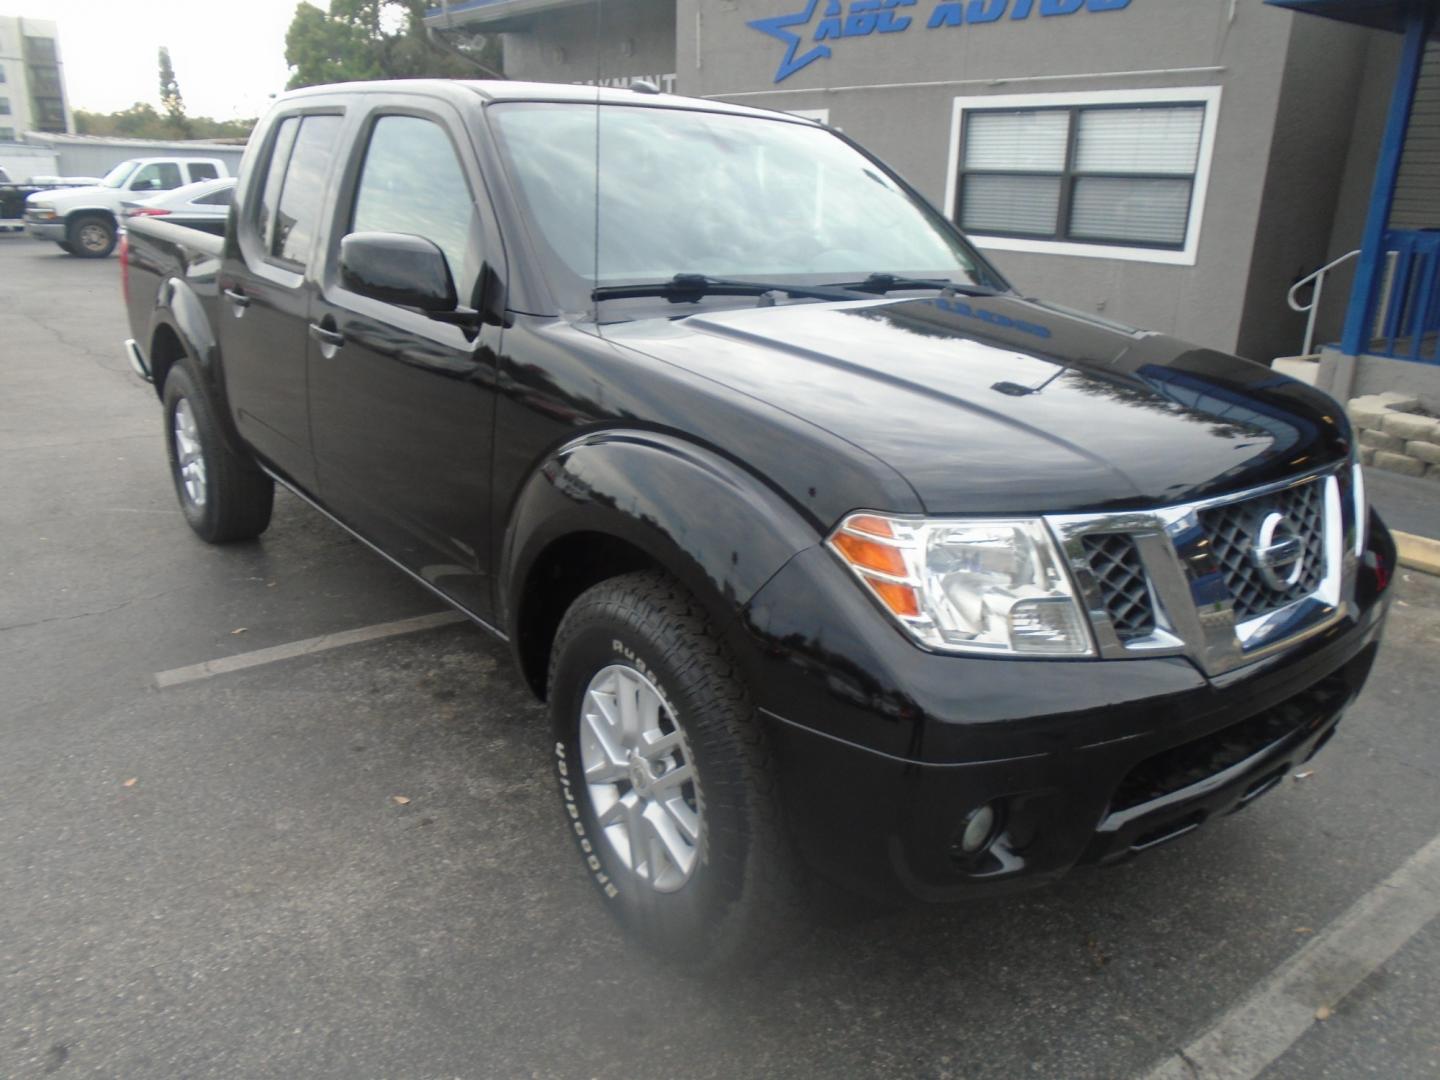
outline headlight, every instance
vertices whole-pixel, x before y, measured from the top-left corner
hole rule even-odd
[[[1046,524],[1040,519],[913,519],[858,512],[844,519],[826,542],[903,628],[922,645],[948,652],[1066,656],[1093,656],[1089,631],[1063,560]]]

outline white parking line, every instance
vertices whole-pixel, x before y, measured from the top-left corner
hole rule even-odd
[[[157,688],[165,688],[292,658],[467,621],[466,616],[456,610],[436,613],[329,634],[156,673],[154,678]]]
[[[1332,1008],[1440,913],[1440,839],[1438,835],[1286,962],[1275,973],[1189,1045],[1145,1074],[1145,1080],[1251,1080],[1298,1040],[1317,1019],[1317,1011]]]

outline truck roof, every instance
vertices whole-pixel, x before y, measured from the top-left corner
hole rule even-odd
[[[631,88],[599,87],[583,84],[485,80],[406,79],[328,84],[287,92],[276,99],[277,105],[303,97],[408,91],[446,99],[458,106],[473,103],[477,97],[483,102],[533,101],[595,103],[606,105],[635,105],[709,111],[758,117],[790,119],[798,123],[810,122],[782,113],[709,99],[637,91]]]

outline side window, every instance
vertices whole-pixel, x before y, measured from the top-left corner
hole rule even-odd
[[[129,187],[132,192],[172,190],[182,185],[181,170],[176,162],[153,162],[142,167],[131,180]]]
[[[303,117],[281,188],[274,232],[268,251],[277,258],[290,263],[303,264],[308,258],[315,236],[325,189],[326,174],[332,157],[334,143],[341,125],[341,118],[332,114]]]
[[[257,228],[260,241],[267,253],[271,250],[269,241],[275,208],[279,200],[281,185],[299,125],[299,117],[288,117],[283,120],[277,128],[262,194],[259,202]]]
[[[218,178],[218,171],[214,163],[204,162],[191,162],[188,166],[191,181],[195,182]]]
[[[227,187],[194,200],[197,205],[228,206],[232,205],[234,198],[234,187]]]
[[[459,297],[472,296],[479,260],[470,251],[476,216],[474,201],[455,151],[443,128],[430,120],[406,116],[383,116],[375,123],[366,153],[351,222],[350,232],[375,231],[417,235],[433,241],[446,256]]]

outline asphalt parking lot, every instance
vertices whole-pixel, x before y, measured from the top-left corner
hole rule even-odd
[[[48,244],[0,236],[0,889],[0,1077],[1142,1077],[1275,980],[1278,969],[1337,922],[1356,941],[1345,993],[1262,1073],[1267,1078],[1440,1076],[1440,923],[1405,931],[1385,957],[1365,945],[1394,913],[1365,907],[1440,831],[1440,580],[1402,573],[1386,646],[1369,688],[1305,779],[1292,779],[1242,813],[1115,869],[1081,872],[1049,891],[959,907],[877,912],[834,903],[763,972],[714,983],[654,965],[619,938],[574,855],[549,775],[546,723],[497,643],[465,624],[342,648],[158,689],[155,673],[438,610],[435,600],[290,495],[279,495],[273,527],[258,543],[210,549],[186,529],[169,486],[154,395],[125,366],[118,262],[74,260]]]

